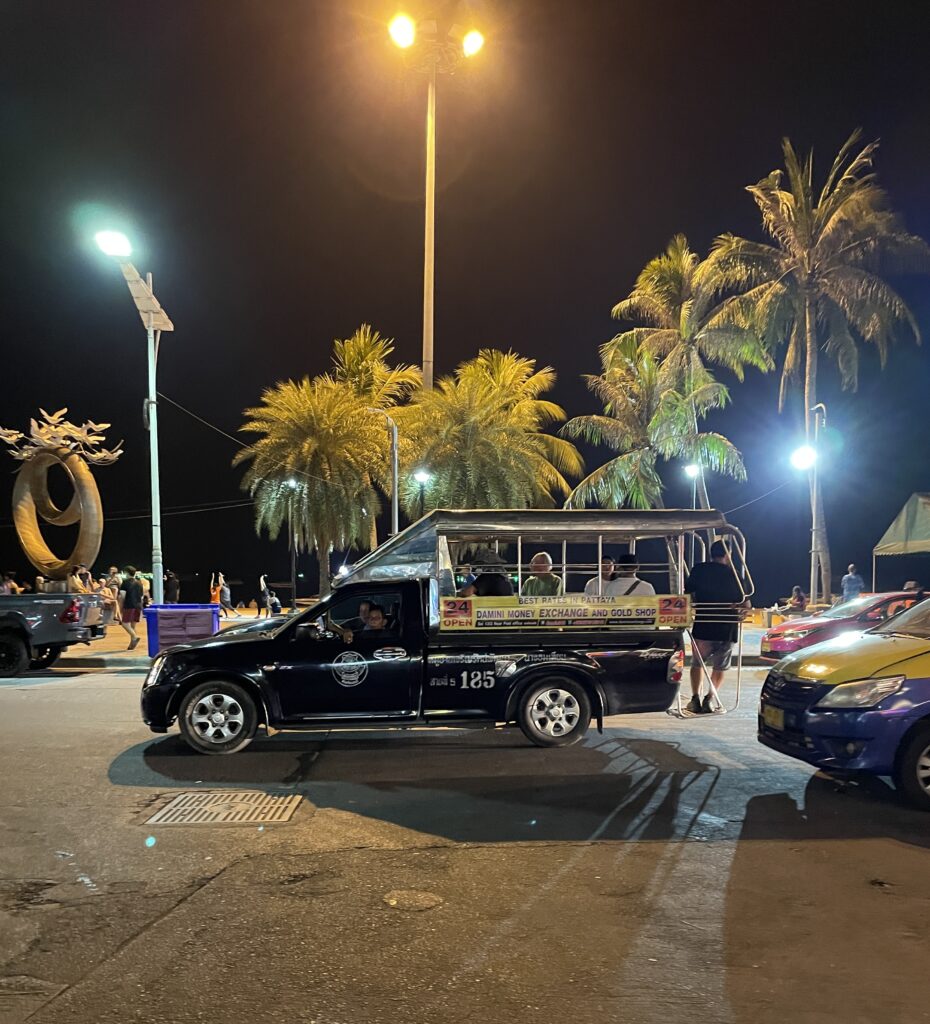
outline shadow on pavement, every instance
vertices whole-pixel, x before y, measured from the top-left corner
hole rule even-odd
[[[683,751],[677,743],[608,733],[567,749],[545,750],[531,746],[513,731],[344,733],[301,738],[283,735],[256,740],[247,750],[227,758],[194,754],[176,734],[135,746],[121,753],[109,766],[111,783],[160,789],[242,787],[302,792],[315,806],[343,810],[456,841],[586,841],[595,839],[804,840],[884,837],[930,847],[929,817],[909,808],[886,782],[867,778],[846,787],[821,776],[805,777],[791,762],[744,769],[721,769]]]

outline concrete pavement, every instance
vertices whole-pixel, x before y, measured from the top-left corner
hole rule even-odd
[[[753,716],[763,672],[746,672],[742,707],[727,716],[681,722],[660,714],[617,719],[576,747],[550,752],[529,746],[518,732],[426,731],[275,736],[227,759],[195,755],[174,734],[155,738],[138,723],[138,673],[73,673],[66,668],[0,686],[0,810],[4,839],[0,860],[0,1019],[1,1023],[311,1021],[321,1024],[481,1020],[514,1024],[543,1020],[658,1022],[919,1021],[928,1017],[925,920],[930,891],[928,819],[902,805],[882,781],[845,790],[755,743]],[[178,793],[203,789],[298,793],[305,799],[290,824],[264,826],[146,826],[144,820]]]

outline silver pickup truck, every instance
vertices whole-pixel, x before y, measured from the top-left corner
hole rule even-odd
[[[50,667],[68,646],[89,642],[105,635],[106,628],[103,622],[103,600],[96,594],[39,593],[10,596],[0,595],[0,677],[16,676],[29,669],[40,669]]]

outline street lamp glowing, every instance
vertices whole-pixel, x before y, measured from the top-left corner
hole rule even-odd
[[[484,38],[481,32],[475,30],[471,30],[463,37],[463,52],[466,57],[471,57],[477,54],[482,48],[484,44]]]
[[[402,49],[406,49],[413,45],[416,37],[416,27],[414,22],[410,17],[405,14],[399,13],[392,20],[389,25],[389,31],[391,38],[395,45]]]
[[[812,468],[815,464],[817,460],[817,453],[815,449],[808,445],[803,445],[795,450],[790,457],[791,464],[795,469],[804,471]]]
[[[123,259],[128,259],[132,252],[131,245],[126,235],[120,232],[106,230],[95,233],[95,242],[103,253],[111,257]]]
[[[426,485],[430,481],[432,474],[424,470],[419,470],[414,473],[414,480],[422,486]]]
[[[695,479],[700,473],[700,466],[696,464],[689,464],[684,467],[684,471],[686,476],[691,479]]]

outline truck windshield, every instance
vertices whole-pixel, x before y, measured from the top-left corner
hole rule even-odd
[[[910,609],[895,616],[882,625],[874,628],[871,632],[883,634],[896,634],[915,637],[922,639],[930,639],[930,600],[924,600]]]

